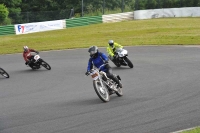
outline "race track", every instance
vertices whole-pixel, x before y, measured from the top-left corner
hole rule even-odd
[[[200,125],[200,48],[196,47],[170,46],[146,46],[142,47],[125,47],[129,52],[129,57],[134,65],[133,69],[126,67],[116,68],[111,61],[110,63],[113,68],[113,72],[120,75],[122,79],[124,97],[111,96],[110,102],[104,103],[100,100],[93,89],[91,77],[85,75],[88,60],[89,56],[86,49],[69,50],[45,52],[40,52],[40,56],[51,65],[52,70],[48,71],[43,68],[39,70],[34,71],[24,65],[22,54],[4,55],[0,56],[1,67],[5,69],[10,75],[10,79],[5,79],[0,74],[0,133],[169,133],[175,131]],[[99,50],[105,52],[105,47]]]

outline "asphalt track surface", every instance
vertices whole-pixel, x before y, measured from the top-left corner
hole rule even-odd
[[[196,47],[170,46],[146,46],[142,47],[125,47],[129,52],[129,57],[134,65],[133,69],[126,67],[117,68],[111,63],[110,63],[113,68],[113,72],[120,75],[122,79],[124,96],[120,97],[112,95],[109,103],[103,103],[97,96],[92,85],[92,80],[90,76],[84,76],[86,70],[88,59],[87,49],[67,50],[62,51],[40,52],[40,56],[51,65],[52,70],[48,71],[43,68],[39,70],[34,71],[24,65],[22,54],[4,55],[0,56],[1,67],[5,69],[10,74],[10,78],[6,79],[0,76],[0,133],[167,133],[200,125],[200,48]],[[105,52],[105,47],[99,50]]]

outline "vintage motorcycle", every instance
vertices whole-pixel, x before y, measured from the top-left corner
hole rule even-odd
[[[101,67],[105,66],[107,64],[104,64],[99,67],[99,68],[95,68],[91,69],[89,73],[88,74],[89,76],[90,74],[93,80],[93,86],[95,91],[98,96],[103,102],[107,102],[110,101],[110,95],[114,94],[115,92],[119,97],[124,95],[123,94],[123,93],[121,88],[117,87],[117,84],[111,79],[107,77],[105,72],[101,71],[100,70]],[[113,75],[116,76],[119,80],[121,83],[121,80],[119,76]]]
[[[42,59],[40,57],[37,53],[36,55],[33,55],[33,57],[27,65],[33,69],[33,70],[38,69],[40,69],[40,66],[42,66],[48,70],[51,70],[51,66],[46,62]]]
[[[120,65],[126,66],[130,66],[128,67],[133,68],[134,67],[132,62],[129,60],[127,56],[128,56],[128,51],[124,49],[120,48],[118,48],[117,50],[116,48],[115,56],[116,54],[116,58],[113,60],[111,61],[118,67],[122,66]]]
[[[0,73],[3,77],[8,78],[10,77],[8,73],[2,68],[0,68]]]

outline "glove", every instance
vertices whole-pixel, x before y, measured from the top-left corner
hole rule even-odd
[[[29,61],[25,62],[25,65],[28,65],[29,63]]]
[[[84,74],[88,76],[89,75],[89,71],[88,71]]]
[[[108,60],[107,60],[103,62],[106,64],[108,64]]]
[[[39,54],[38,50],[37,52],[36,50],[35,53]]]

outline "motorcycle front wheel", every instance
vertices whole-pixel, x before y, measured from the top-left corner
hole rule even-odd
[[[8,73],[2,68],[0,68],[0,73],[3,77],[8,78],[10,77]]]
[[[127,63],[130,68],[133,68],[133,65],[131,61],[126,57],[124,59]]]
[[[96,80],[94,80],[93,83],[94,89],[99,98],[104,102],[108,102],[110,100],[110,96],[108,91],[106,87],[101,85],[100,81]]]
[[[51,66],[46,62],[43,60],[41,60],[41,65],[48,70],[51,70]]]

